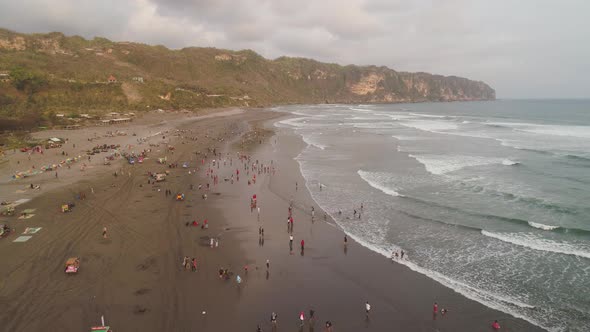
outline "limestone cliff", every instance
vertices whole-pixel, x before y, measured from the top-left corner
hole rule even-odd
[[[310,59],[282,57],[273,60],[264,58],[251,50],[235,51],[193,47],[176,50],[130,42],[115,42],[102,38],[87,40],[78,36],[66,36],[60,33],[40,34],[22,34],[0,29],[0,73],[8,73],[16,69],[23,70],[43,78],[35,89],[26,89],[26,84],[15,85],[4,78],[0,84],[0,113],[33,105],[42,111],[55,110],[109,109],[186,108],[217,107],[235,105],[246,105],[243,96],[248,96],[247,104],[251,106],[292,103],[375,103],[486,100],[495,99],[495,91],[485,83],[452,76],[448,77],[423,73],[399,72],[386,67],[341,65],[320,62]],[[169,98],[159,98],[171,92]]]

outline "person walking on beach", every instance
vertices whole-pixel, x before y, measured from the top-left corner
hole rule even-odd
[[[331,321],[326,321],[325,326],[326,328],[326,332],[333,332],[332,324]]]
[[[197,268],[197,262],[196,258],[192,258],[192,272],[196,272]]]
[[[300,328],[303,328],[305,320],[304,312],[302,310],[299,315],[300,324]]]
[[[300,243],[301,247],[301,251],[305,250],[304,249],[305,241],[302,239]]]
[[[346,248],[348,241],[347,236],[345,233],[344,238],[344,245]]]
[[[270,321],[271,319],[272,330],[275,331],[276,331],[278,324],[277,319],[278,317],[276,313],[274,312],[272,312]]]
[[[371,306],[368,301],[366,301],[365,306],[366,316],[366,320],[370,319],[369,318],[370,310],[371,310]]]
[[[405,258],[404,257],[405,252],[402,250],[401,251],[401,259]]]
[[[105,240],[107,237],[107,228],[105,225],[103,228],[102,235]]]
[[[493,324],[492,322],[492,328],[496,331],[500,329],[501,328],[500,325],[497,320],[494,320]]]
[[[289,246],[291,252],[293,249],[293,241],[294,239],[292,233],[289,237]]]
[[[270,267],[270,261],[268,258],[266,261],[266,267],[268,271]]]
[[[436,319],[436,317],[438,313],[438,306],[437,302],[434,302],[433,309],[433,319]]]

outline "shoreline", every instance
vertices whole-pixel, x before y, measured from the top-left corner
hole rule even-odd
[[[42,327],[70,331],[88,329],[103,314],[114,330],[185,331],[197,329],[205,331],[233,330],[254,331],[258,323],[265,331],[270,331],[270,312],[279,313],[279,331],[296,331],[299,311],[315,310],[317,317],[313,327],[306,321],[305,330],[323,331],[323,321],[332,320],[336,331],[356,331],[360,330],[447,331],[489,330],[493,319],[499,319],[504,331],[538,331],[542,329],[468,299],[439,283],[400,264],[395,264],[350,238],[347,247],[343,247],[343,232],[328,215],[326,222],[302,176],[299,163],[293,159],[306,145],[298,134],[258,136],[257,128],[267,128],[287,115],[271,111],[249,110],[241,113],[189,121],[180,118],[174,128],[192,129],[199,141],[187,140],[181,132],[174,140],[175,154],[167,154],[170,162],[190,162],[190,169],[162,167],[154,162],[163,152],[153,151],[144,165],[124,166],[123,176],[114,177],[108,172],[89,175],[70,184],[44,191],[22,207],[36,207],[39,215],[23,221],[10,221],[20,233],[25,227],[44,227],[26,243],[13,243],[15,235],[0,240],[0,248],[12,254],[0,261],[0,301],[10,304],[0,315],[1,325],[20,331],[35,331]],[[276,167],[276,175],[260,175],[256,184],[246,186],[246,176],[232,184],[223,180],[212,188],[206,201],[200,198],[201,192],[188,188],[211,181],[198,161],[205,159],[209,162],[217,157],[203,155],[211,147],[221,149],[235,164],[214,171],[222,179],[233,173],[237,162],[236,151],[247,151],[251,158]],[[287,206],[293,200],[295,249],[301,238],[305,240],[305,252],[289,251],[286,228]],[[60,202],[72,199],[73,193],[90,188],[97,192],[78,202],[71,215],[55,211]],[[72,255],[82,256],[81,272],[74,276],[63,276],[63,260]],[[167,169],[171,173],[165,182],[147,185],[146,172]],[[196,273],[181,271],[181,258],[186,255],[197,258],[199,265]],[[186,202],[177,202],[164,196],[164,189],[187,193]],[[432,303],[436,300],[450,312],[444,317],[432,318]],[[207,231],[184,225],[194,219],[208,219],[211,226]],[[220,267],[229,268],[234,274],[231,280],[218,280],[217,271]],[[261,220],[249,207],[249,197],[257,193]],[[368,299],[373,307],[369,324],[364,323],[364,303]],[[219,248],[209,249],[208,242],[211,237],[220,239]],[[109,226],[109,238],[105,240],[99,236],[103,225]],[[310,206],[316,206],[316,221],[311,221]],[[260,243],[259,226],[265,229],[264,241]],[[268,258],[271,265],[268,275],[264,265]],[[237,285],[234,277],[239,274],[244,280]],[[187,171],[197,167],[202,168],[195,174]],[[234,146],[242,140],[242,147]]]
[[[432,302],[425,300],[410,300],[414,295],[426,296],[422,290],[413,295],[402,287],[396,287],[390,300],[399,298],[399,293],[405,293],[410,303],[392,305],[392,312],[405,312],[404,316],[414,317],[415,321],[406,324],[403,328],[408,330],[437,329],[441,331],[486,330],[491,330],[490,326],[494,319],[501,320],[502,330],[515,331],[543,331],[543,329],[524,320],[486,306],[457,292],[451,288],[403,264],[395,264],[389,259],[352,239],[349,234],[348,249],[344,256],[349,256],[352,248],[358,248],[358,256],[348,263],[335,256],[342,248],[342,238],[344,233],[328,213],[328,223],[322,220],[323,211],[312,198],[312,189],[302,176],[299,163],[294,159],[307,145],[298,134],[292,132],[278,139],[280,147],[267,147],[267,149],[275,149],[279,151],[289,151],[278,159],[281,171],[285,173],[285,164],[290,164],[287,168],[290,178],[291,184],[286,183],[286,180],[276,176],[272,178],[268,190],[283,201],[284,206],[288,206],[288,201],[294,198],[294,204],[304,219],[310,218],[309,206],[316,206],[316,222],[310,225],[308,220],[303,220],[304,231],[311,235],[321,234],[319,240],[321,244],[317,250],[322,252],[321,259],[328,259],[324,254],[329,255],[340,270],[346,270],[350,265],[357,269],[369,271],[378,270],[392,278],[404,280],[409,288],[419,290],[430,289]],[[364,283],[379,282],[383,291],[393,287],[383,277],[349,272],[347,274],[356,276],[356,283]],[[437,299],[441,307],[446,307],[452,314],[434,321],[431,316],[432,304]],[[374,325],[375,330],[385,329],[396,323],[393,319],[379,327]],[[339,325],[338,330],[353,330],[354,322],[350,322],[344,326]],[[299,182],[299,190],[295,193],[284,188],[293,187],[295,181]],[[361,309],[363,302],[361,298],[355,306]],[[281,139],[286,140],[286,147],[280,144]],[[327,290],[329,294],[339,293],[335,290]],[[303,180],[306,185],[303,191],[301,184]],[[369,259],[372,264],[361,264]],[[322,282],[326,287],[331,288],[326,282]],[[273,208],[278,203],[272,202]],[[375,287],[366,286],[369,290]],[[269,121],[270,125],[277,121]],[[403,306],[414,307],[409,309]],[[341,313],[336,316],[343,317]],[[360,314],[360,309],[355,313]],[[332,245],[326,245],[330,241]],[[322,268],[323,262],[318,268]],[[331,318],[334,322],[337,318]],[[265,153],[272,155],[269,151]],[[315,241],[309,244],[314,245]]]

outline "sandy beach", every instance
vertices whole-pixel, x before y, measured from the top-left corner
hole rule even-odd
[[[6,331],[84,331],[99,323],[102,314],[114,331],[255,331],[258,324],[263,331],[272,331],[270,319],[272,311],[278,314],[278,331],[325,331],[325,321],[332,321],[334,331],[491,331],[492,321],[499,320],[503,331],[542,331],[538,327],[475,302],[434,281],[361,246],[351,239],[344,245],[344,232],[313,202],[307,187],[294,158],[306,144],[297,135],[273,135],[272,123],[283,114],[261,110],[227,110],[198,117],[146,117],[126,126],[63,132],[43,132],[41,138],[57,136],[69,139],[62,149],[46,150],[43,155],[14,152],[0,165],[0,193],[2,201],[31,200],[16,207],[16,215],[0,217],[0,224],[7,223],[14,233],[0,240],[0,304],[0,324]],[[129,151],[151,150],[142,164],[130,165],[120,158],[105,166],[102,154],[93,156],[82,172],[79,163],[50,172],[19,180],[9,179],[14,172],[63,160],[62,151],[77,155],[98,144],[116,144]],[[68,257],[81,257],[80,271],[74,275],[64,274],[64,264]],[[293,251],[289,247],[287,221],[289,205],[293,207]],[[148,172],[170,171],[164,182],[148,183]],[[197,271],[185,270],[182,265],[184,256],[197,259]],[[27,229],[41,227],[25,242],[12,242]],[[23,209],[34,209],[34,216],[23,220],[17,219]],[[433,315],[433,303],[449,310],[446,315]],[[62,213],[59,206],[71,202],[75,204],[72,212]],[[219,277],[219,268],[229,269],[230,276],[227,280]],[[371,302],[370,319],[365,319],[365,301]],[[126,131],[126,136],[106,136],[107,132]],[[304,327],[299,326],[299,312],[305,312]],[[185,193],[185,201],[174,200],[175,193]],[[257,208],[251,209],[250,198],[256,194]],[[155,162],[162,157],[167,157],[167,166]],[[315,310],[315,320],[309,321],[309,310]],[[40,190],[29,189],[29,183],[42,186]],[[206,230],[200,227],[205,219],[209,222]],[[305,250],[300,250],[300,241],[305,240]],[[104,227],[108,230],[106,239],[101,235]],[[220,245],[211,247],[211,238]],[[87,199],[76,198],[82,192]]]

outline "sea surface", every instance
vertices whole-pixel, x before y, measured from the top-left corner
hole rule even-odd
[[[472,299],[552,331],[590,331],[590,101],[576,100],[497,100],[499,101],[376,105],[308,105],[277,107],[277,111],[290,112],[294,116],[275,124],[278,130],[295,131],[308,145],[297,158],[314,200],[331,215],[345,232],[363,245],[390,258],[393,251],[405,250],[408,259],[398,262],[441,283]],[[361,220],[353,218],[353,209],[358,209],[364,203]]]

